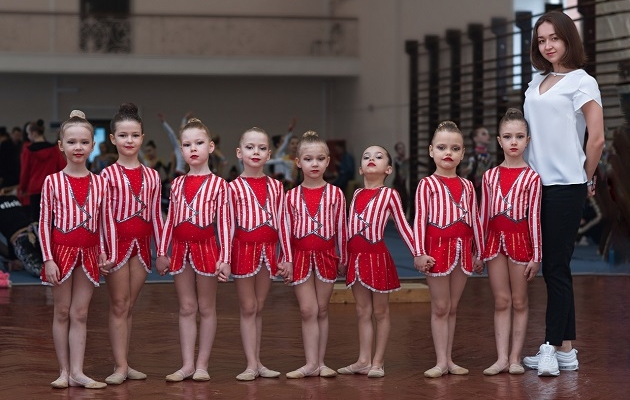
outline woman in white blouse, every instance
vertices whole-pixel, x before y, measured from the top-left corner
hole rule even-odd
[[[604,146],[604,133],[602,101],[597,81],[582,69],[586,59],[581,39],[573,21],[565,13],[553,11],[543,15],[535,24],[531,48],[532,65],[540,72],[534,76],[525,94],[524,113],[531,131],[531,141],[525,156],[529,164],[541,177],[543,186],[541,212],[542,244],[542,271],[547,287],[546,332],[545,342],[536,356],[524,358],[523,362],[528,367],[538,369],[538,375],[557,376],[560,370],[578,370],[577,352],[572,346],[572,340],[576,339],[574,298],[570,262],[586,196],[593,196],[595,189],[594,174]]]

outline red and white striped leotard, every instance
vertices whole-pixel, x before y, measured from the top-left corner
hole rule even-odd
[[[541,246],[540,209],[542,189],[540,177],[531,167],[517,168],[509,168],[498,166],[484,173],[482,181],[482,198],[480,212],[482,225],[486,238],[483,259],[485,261],[495,258],[499,253],[506,255],[514,262],[520,264],[526,264],[531,261],[540,262],[542,257]]]
[[[480,259],[482,252],[482,228],[478,215],[475,191],[472,182],[460,177],[445,177],[434,174],[420,180],[416,193],[416,216],[414,226],[414,233],[416,249],[419,255],[427,254],[435,259],[435,265],[425,274],[429,276],[444,276],[450,274],[460,261],[462,270],[468,275],[472,275],[473,265],[473,242],[476,256]]]
[[[203,175],[191,175],[187,174],[176,178],[173,182],[171,188],[169,209],[158,251],[158,256],[165,256],[172,237],[171,266],[171,275],[182,273],[187,261],[197,274],[209,276],[215,276],[217,272],[216,267],[217,261],[230,264],[230,248],[229,244],[230,222],[227,189],[227,184],[225,180],[213,174]],[[219,250],[213,226],[215,219],[219,238]]]
[[[46,176],[42,190],[41,209],[39,225],[40,243],[43,257],[43,261],[54,260],[60,271],[61,276],[60,283],[69,278],[75,266],[79,261],[85,273],[95,286],[99,286],[99,276],[98,255],[109,251],[109,261],[113,262],[117,249],[115,221],[106,211],[109,198],[109,192],[105,178],[90,173],[86,176],[78,178],[66,175],[63,171]],[[43,284],[49,285],[45,275],[45,269],[42,269],[41,279]]]
[[[400,284],[395,264],[384,242],[384,232],[388,219],[392,216],[399,234],[413,255],[415,255],[413,240],[413,233],[405,217],[400,197],[397,191],[388,187],[381,187],[372,189],[359,189],[355,191],[348,216],[348,264],[346,284],[350,288],[357,280],[365,287],[375,292],[386,293],[394,291],[400,288]]]
[[[157,171],[142,165],[131,170],[116,163],[102,170],[101,175],[108,180],[111,200],[108,204],[108,213],[112,214],[117,225],[118,237],[118,251],[112,272],[118,270],[132,257],[136,254],[147,272],[151,272],[151,252],[150,245],[151,235],[155,238],[156,244],[161,236],[163,225],[161,213],[161,181]]]
[[[232,217],[232,254],[231,273],[236,278],[243,278],[253,276],[259,272],[264,262],[270,273],[270,278],[278,274],[276,248],[279,241],[281,250],[281,262],[293,262],[291,251],[289,219],[285,205],[285,198],[282,182],[266,176],[258,178],[245,178],[241,176],[229,183],[230,213]]]
[[[323,187],[313,189],[305,188],[301,185],[287,192],[286,197],[286,202],[290,220],[291,232],[291,244],[293,252],[293,284],[300,284],[307,280],[314,269],[318,278],[322,281],[331,283],[336,280],[338,264],[347,264],[347,252],[346,205],[344,196],[340,188],[326,183]]]

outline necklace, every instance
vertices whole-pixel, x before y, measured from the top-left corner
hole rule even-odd
[[[553,71],[549,73],[551,74],[551,75],[555,77],[560,76],[565,76],[569,73],[567,72],[568,73],[554,72]]]

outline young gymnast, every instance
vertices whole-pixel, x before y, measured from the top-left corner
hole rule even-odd
[[[109,199],[109,194],[106,179],[90,173],[85,164],[94,146],[94,130],[82,111],[74,110],[60,128],[59,149],[66,155],[67,165],[63,170],[47,176],[43,185],[39,231],[44,264],[41,277],[43,284],[52,286],[54,307],[53,338],[61,375],[50,384],[54,388],[66,388],[70,386],[80,386],[90,389],[100,389],[106,387],[106,383],[93,380],[84,374],[83,367],[86,339],[86,324],[89,305],[95,286],[99,286],[99,267],[102,273],[110,267],[117,252],[116,229],[113,219],[105,212]],[[106,254],[106,244],[109,248],[110,260]]]
[[[356,190],[351,203],[348,219],[348,263],[346,283],[352,289],[355,299],[359,333],[359,357],[355,363],[336,370],[341,374],[366,374],[372,378],[384,377],[384,356],[390,328],[389,305],[389,293],[401,288],[395,264],[384,242],[384,231],[388,220],[391,215],[402,238],[412,254],[415,254],[412,229],[407,222],[400,197],[397,190],[383,186],[385,179],[393,172],[391,155],[381,146],[370,146],[363,153],[359,171],[364,179],[364,188]],[[374,332],[372,317],[376,320],[376,336]],[[375,338],[374,358],[372,356],[372,347]]]
[[[540,208],[542,187],[539,175],[527,165],[523,158],[523,153],[529,141],[528,126],[522,112],[513,108],[508,110],[499,123],[499,131],[498,142],[504,153],[505,159],[502,164],[484,173],[482,181],[482,197],[480,210],[481,220],[486,239],[483,255],[483,260],[487,262],[490,283],[495,300],[494,326],[498,359],[493,365],[483,371],[484,375],[493,375],[507,371],[511,374],[521,374],[525,371],[521,363],[521,356],[528,320],[528,282],[534,278],[540,269],[541,253]],[[512,349],[509,353],[510,332],[512,326]],[[513,322],[509,321],[513,312]]]
[[[123,103],[112,119],[110,139],[117,149],[118,155],[117,162],[101,171],[101,176],[107,178],[111,200],[108,205],[108,212],[112,214],[117,225],[118,239],[118,250],[113,267],[109,272],[104,274],[110,299],[109,314],[109,333],[115,364],[114,372],[104,380],[107,384],[121,385],[126,379],[138,380],[146,379],[147,375],[128,366],[129,345],[132,327],[132,310],[148,274],[151,270],[151,236],[157,241],[162,234],[161,199],[161,184],[158,172],[141,164],[138,157],[144,137],[142,120],[139,116],[137,107],[131,103]]]
[[[437,359],[436,366],[424,372],[425,377],[436,378],[448,373],[459,375],[468,374],[468,370],[455,364],[452,359],[452,350],[456,321],[457,306],[464,289],[468,275],[472,274],[473,268],[480,273],[484,267],[480,259],[482,248],[482,234],[481,225],[478,217],[475,190],[471,182],[456,175],[456,168],[465,155],[463,135],[456,124],[450,121],[440,123],[434,134],[428,150],[436,165],[436,171],[431,175],[422,179],[418,186],[416,194],[416,216],[414,224],[414,231],[416,250],[421,256],[414,260],[415,267],[426,275],[431,298],[431,328]]]
[[[346,257],[346,203],[341,189],[325,182],[323,176],[330,161],[330,153],[325,141],[312,131],[307,131],[298,144],[296,164],[302,170],[304,178],[302,184],[286,193],[286,203],[290,218],[291,232],[291,244],[293,251],[293,280],[302,318],[302,334],[306,360],[306,365],[286,374],[287,378],[302,378],[310,376],[332,377],[338,375],[335,371],[325,365],[324,361],[328,337],[328,306],[337,275],[345,271]]]
[[[241,381],[251,381],[260,376],[266,378],[277,378],[281,373],[264,367],[260,359],[260,352],[262,329],[262,312],[273,276],[280,275],[287,284],[292,281],[292,258],[290,242],[290,231],[282,183],[265,175],[263,171],[264,164],[269,160],[271,152],[268,133],[259,128],[251,128],[241,135],[236,154],[243,164],[243,173],[236,179],[229,183],[229,194],[232,220],[232,257],[231,270],[236,285],[240,309],[240,328],[243,346],[247,362],[247,368],[235,378]],[[281,262],[277,262],[276,247],[280,241],[282,255]]]
[[[227,281],[229,274],[230,251],[229,244],[230,223],[227,190],[227,183],[221,178],[211,173],[207,162],[214,148],[208,128],[198,119],[192,117],[181,129],[181,149],[184,158],[189,167],[189,172],[175,179],[171,187],[169,210],[160,242],[156,263],[158,271],[162,276],[169,271],[173,275],[179,303],[179,329],[183,367],[164,378],[169,382],[178,382],[191,377],[196,381],[209,381],[208,364],[217,326],[216,307],[216,296],[218,281]],[[197,335],[197,313],[200,317],[198,354],[195,362],[194,354]],[[216,220],[220,249],[218,247],[213,224]],[[165,256],[172,238],[171,258]]]

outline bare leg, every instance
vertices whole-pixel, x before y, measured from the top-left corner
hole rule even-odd
[[[217,325],[216,304],[216,294],[218,281],[216,277],[204,276],[199,275],[197,278],[197,300],[199,307],[200,318],[199,335],[199,347],[197,360],[195,368],[207,371],[211,352],[216,332]]]
[[[53,286],[52,290],[54,306],[53,325],[52,324],[53,341],[59,365],[60,373],[59,379],[64,380],[67,382],[70,368],[69,351],[69,345],[68,341],[70,320],[69,315],[72,296],[73,276],[70,276],[65,282],[58,286]]]
[[[435,351],[437,360],[436,365],[441,371],[445,371],[448,367],[449,360],[448,353],[449,322],[450,304],[451,300],[450,291],[450,275],[445,276],[427,276],[426,278],[430,293],[431,299],[431,328]]]
[[[493,367],[498,370],[501,371],[509,366],[508,360],[509,344],[511,325],[512,293],[510,283],[510,274],[508,262],[506,256],[502,254],[498,254],[496,258],[488,261],[488,273],[490,284],[494,297],[494,318],[495,338],[498,358]]]
[[[70,361],[70,377],[77,382],[84,382],[89,379],[83,372],[83,366],[85,351],[88,313],[89,305],[94,289],[94,285],[86,276],[82,268],[77,266],[72,273],[72,297],[69,314],[70,321],[68,337]]]
[[[173,276],[179,303],[179,329],[182,359],[182,366],[180,369],[184,376],[188,376],[195,371],[194,356],[197,331],[197,313],[198,309],[197,296],[195,288],[196,275],[190,264],[186,264],[183,271],[179,274]]]
[[[129,336],[127,320],[130,308],[130,278],[129,263],[127,263],[118,270],[109,274],[105,277],[107,290],[110,298],[109,311],[109,336],[115,363],[115,368],[114,373],[126,376],[128,368],[127,360],[128,342]]]
[[[353,370],[357,370],[371,366],[372,362],[371,354],[374,337],[374,330],[372,318],[373,311],[372,298],[372,292],[368,289],[362,286],[360,282],[355,282],[352,288],[356,303],[356,307],[359,335],[359,356],[357,362],[351,366]]]
[[[148,274],[138,257],[134,257],[129,260],[130,281],[129,279],[130,295],[130,303],[127,320],[127,359],[129,356],[129,352],[132,328],[133,313],[133,309],[146,280]]]
[[[563,340],[562,345],[561,347],[556,347],[556,351],[557,350],[564,352],[568,352],[571,351],[572,347],[572,341],[570,340]]]
[[[265,299],[271,284],[268,270],[264,266],[257,275],[251,277],[235,279],[240,309],[240,327],[243,347],[247,362],[247,369],[254,371],[258,371],[261,366],[259,357],[260,351],[260,342],[262,326],[262,316],[261,312],[263,308]]]
[[[376,321],[376,336],[375,353],[372,362],[373,367],[383,367],[384,363],[384,356],[390,330],[389,297],[389,293],[372,293],[372,298],[374,314]]]
[[[461,269],[459,264],[450,275],[451,276],[450,283],[450,309],[448,319],[448,334],[449,332],[448,340],[447,357],[449,364],[449,370],[457,365],[452,360],[452,351],[456,321],[456,316],[458,304],[466,284],[468,277]]]
[[[509,359],[509,364],[516,364],[520,365],[522,348],[524,343],[528,320],[528,283],[524,274],[526,266],[520,264],[516,264],[509,261],[508,265],[510,276],[510,282],[512,290],[512,303],[513,315],[512,338],[512,348]]]
[[[315,277],[314,278],[317,298],[318,310],[317,320],[319,331],[319,341],[318,362],[318,366],[325,366],[324,361],[327,345],[329,329],[328,310],[334,284],[332,283],[323,282]]]
[[[305,353],[306,363],[302,368],[307,372],[313,371],[320,366],[319,359],[320,328],[318,322],[318,316],[319,312],[317,295],[315,283],[316,279],[313,272],[308,279],[304,282],[295,286],[295,292],[300,308],[302,323],[302,334]]]
[[[259,370],[264,367],[261,362],[260,357],[260,353],[262,333],[262,313],[267,296],[271,286],[270,274],[266,267],[263,267],[261,271],[255,276],[255,293],[257,306],[255,319],[256,325],[256,349],[255,351],[257,364]]]

